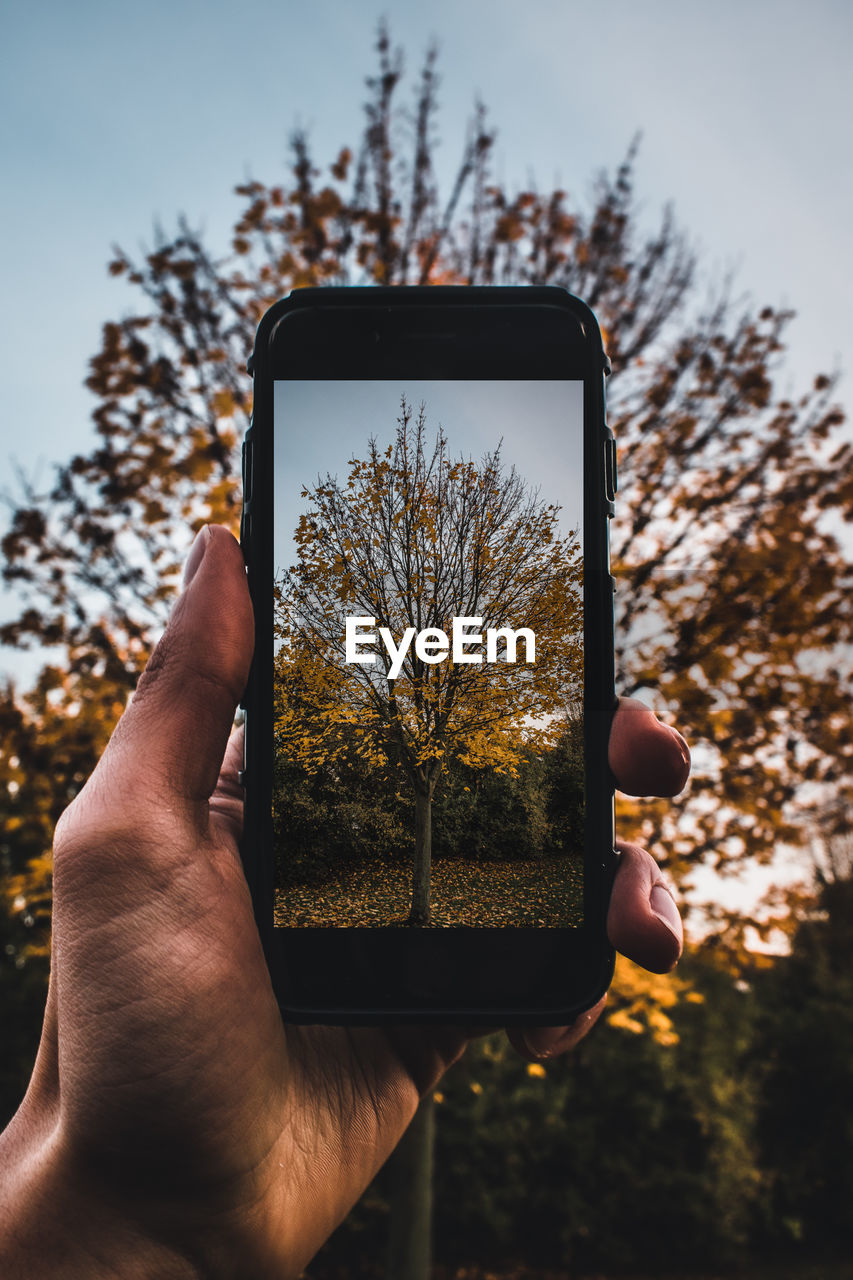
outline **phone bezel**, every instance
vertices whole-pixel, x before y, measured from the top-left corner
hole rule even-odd
[[[606,460],[609,439],[604,410],[604,376],[607,366],[597,322],[587,306],[560,288],[447,287],[299,289],[272,307],[261,320],[250,367],[255,383],[253,419],[244,447],[244,502],[241,535],[255,613],[256,649],[246,698],[245,825],[242,854],[272,981],[287,1021],[350,1024],[404,1021],[560,1025],[597,1000],[612,976],[613,954],[606,937],[605,922],[613,871],[613,787],[607,764],[607,741],[614,705],[612,580],[609,567],[608,520],[613,510]],[[289,378],[564,378],[584,381],[584,523],[585,659],[584,706],[587,789],[583,925],[570,929],[274,929],[274,870],[270,809],[272,782],[272,631],[274,382]]]

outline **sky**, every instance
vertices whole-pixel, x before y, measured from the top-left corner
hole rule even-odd
[[[152,242],[155,223],[170,232],[183,212],[216,255],[225,255],[239,202],[232,187],[250,176],[269,183],[283,178],[289,136],[295,126],[307,128],[316,156],[326,164],[358,136],[377,23],[385,15],[394,41],[404,47],[410,92],[431,39],[440,43],[440,172],[446,193],[476,96],[483,98],[497,131],[495,175],[511,187],[564,185],[581,204],[590,199],[596,172],[616,167],[639,130],[642,136],[635,174],[642,222],[651,229],[668,201],[699,252],[705,284],[734,268],[738,289],[758,302],[795,307],[786,367],[793,391],[822,370],[847,369],[852,327],[846,291],[852,277],[853,174],[849,122],[853,115],[853,7],[843,0],[719,0],[711,6],[663,0],[611,0],[605,7],[569,0],[397,0],[315,0],[297,5],[290,0],[145,0],[147,4],[5,0],[0,55],[0,146],[6,188],[0,207],[0,280],[2,284],[2,490],[16,492],[14,468],[45,485],[53,464],[92,445],[91,397],[82,385],[103,324],[139,306],[130,286],[105,271],[115,243],[133,255]],[[850,407],[850,378],[844,374],[839,398]]]

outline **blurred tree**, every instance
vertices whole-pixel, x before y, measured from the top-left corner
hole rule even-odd
[[[758,1130],[762,1162],[771,1188],[770,1243],[788,1258],[819,1253],[849,1259],[853,1240],[848,1193],[853,1182],[853,1122],[850,1100],[853,1089],[853,842],[847,817],[847,834],[816,837],[815,891],[809,907],[801,895],[797,907],[799,922],[791,952],[755,980],[758,1003],[754,1055],[761,1072],[761,1101]]]
[[[411,925],[429,924],[433,798],[448,763],[455,760],[498,773],[515,773],[529,748],[555,745],[565,721],[565,708],[577,702],[582,690],[582,562],[577,535],[558,536],[558,507],[543,503],[514,469],[505,469],[499,447],[479,462],[451,457],[441,428],[432,446],[427,442],[425,405],[416,416],[403,398],[394,442],[383,453],[371,439],[366,460],[350,459],[347,480],[328,475],[302,494],[311,505],[300,517],[295,536],[297,563],[277,586],[279,649],[275,659],[276,750],[314,770],[356,752],[380,774],[398,768],[415,795]],[[459,617],[478,620],[468,626],[482,639],[487,631],[511,628],[520,618],[529,632],[520,653],[503,636],[496,646],[497,659],[442,660],[434,650],[422,653],[417,635],[447,642]],[[359,645],[368,662],[352,663],[344,642],[346,620],[353,616],[372,618],[373,641]],[[411,643],[395,667],[382,631],[398,646],[407,635]]]
[[[62,664],[44,666],[32,690],[21,696],[8,681],[0,694],[0,978],[0,1021],[3,1027],[3,1050],[0,1056],[0,1128],[12,1116],[28,1079],[39,1040],[48,970],[51,899],[51,850],[54,827],[60,814],[93,769],[126,702],[128,677],[135,660],[129,653],[118,654],[104,630],[94,623],[75,647],[69,649]],[[141,645],[136,653],[137,671],[145,664]]]
[[[751,1046],[755,1001],[750,990],[739,989],[712,958],[692,958],[686,975],[670,981],[676,988],[669,1020],[647,1032],[633,1019],[584,1041],[569,1057],[539,1064],[523,1063],[499,1034],[472,1044],[462,1062],[441,1083],[435,1095],[436,1118],[434,1258],[445,1276],[570,1278],[603,1274],[733,1274],[754,1239],[760,1240],[768,1190],[753,1132],[762,1076]],[[354,1218],[343,1225],[307,1271],[312,1280],[355,1271],[370,1275],[369,1258],[380,1250],[399,1174],[391,1163],[380,1173]]]
[[[18,494],[3,543],[5,581],[23,605],[0,632],[3,644],[52,646],[52,663],[31,693],[4,689],[0,754],[4,886],[9,888],[2,963],[16,969],[37,926],[25,927],[49,894],[48,854],[54,817],[88,773],[137,676],[144,653],[164,621],[191,533],[207,520],[238,526],[239,442],[250,412],[250,385],[240,372],[262,311],[291,288],[315,283],[547,283],[567,286],[593,306],[606,332],[614,373],[609,384],[609,419],[620,441],[621,494],[613,535],[621,691],[642,694],[677,721],[696,749],[693,784],[676,826],[664,805],[625,806],[625,815],[680,882],[705,861],[722,870],[771,859],[780,841],[799,842],[825,787],[851,788],[850,568],[837,534],[853,503],[853,449],[841,437],[834,378],[820,375],[802,396],[788,393],[782,361],[789,312],[735,305],[727,288],[706,305],[697,289],[694,257],[668,209],[651,235],[641,232],[633,200],[634,147],[613,176],[600,176],[591,207],[584,210],[563,191],[507,190],[489,171],[494,134],[478,105],[449,197],[441,201],[434,167],[435,53],[423,65],[411,118],[397,105],[403,64],[383,29],[360,145],[342,150],[325,174],[316,168],[304,135],[293,138],[293,171],[283,183],[246,182],[229,260],[215,257],[184,220],[139,262],[117,249],[109,268],[139,289],[139,312],[107,325],[87,383],[97,398],[95,447],[59,468],[51,492]]]
[[[414,1118],[388,1163],[386,1178],[390,1185],[390,1223],[386,1275],[391,1280],[429,1280],[432,1275],[432,1220],[434,1129],[435,1120],[432,1094],[421,1100]]]
[[[119,704],[135,682],[140,656],[164,621],[189,534],[209,519],[236,526],[239,506],[239,438],[248,422],[251,388],[241,371],[259,315],[289,288],[310,284],[440,282],[561,284],[587,299],[602,321],[615,370],[609,385],[609,418],[619,438],[622,493],[614,529],[621,692],[642,694],[678,721],[697,750],[690,796],[676,824],[663,804],[625,810],[677,881],[706,860],[721,870],[771,858],[780,841],[800,841],[806,792],[848,778],[853,742],[847,643],[851,616],[850,568],[834,531],[853,503],[853,449],[837,435],[843,416],[833,404],[834,379],[822,375],[796,400],[777,388],[788,312],[736,310],[726,295],[703,307],[698,299],[692,255],[668,210],[651,236],[640,235],[633,203],[634,148],[613,178],[602,174],[590,212],[572,206],[565,191],[508,193],[488,171],[493,134],[478,106],[451,193],[442,204],[434,171],[435,53],[429,53],[420,76],[410,136],[396,100],[403,62],[382,30],[362,141],[354,153],[345,147],[323,178],[313,164],[305,136],[295,136],[292,180],[280,186],[251,181],[237,188],[246,203],[235,228],[232,260],[217,260],[184,222],[139,263],[117,250],[109,269],[137,286],[145,302],[139,313],[107,325],[87,383],[96,396],[97,447],[60,468],[50,494],[25,493],[3,541],[5,580],[25,603],[0,634],[5,644],[53,644],[62,669],[72,660],[87,666],[95,686],[107,661],[117,671]],[[0,757],[4,779],[17,745],[11,728]],[[26,782],[18,806],[42,803]],[[16,843],[8,855],[16,871],[26,859]]]

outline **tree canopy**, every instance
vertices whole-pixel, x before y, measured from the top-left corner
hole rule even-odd
[[[9,897],[2,925],[8,965],[23,960],[49,900],[49,844],[53,822],[92,767],[132,688],[178,584],[181,559],[195,530],[208,520],[237,527],[240,499],[240,441],[251,412],[251,384],[243,372],[257,320],[270,303],[295,286],[332,283],[542,283],[563,285],[589,302],[601,322],[614,371],[608,386],[608,416],[619,446],[620,491],[613,531],[620,692],[640,694],[679,726],[694,748],[693,782],[680,805],[621,802],[620,824],[646,842],[678,883],[706,864],[725,874],[773,858],[780,844],[805,845],[829,798],[836,832],[849,829],[853,729],[850,668],[851,570],[843,529],[853,506],[853,452],[836,399],[836,379],[820,370],[807,389],[793,394],[783,359],[790,311],[738,301],[724,284],[709,298],[699,284],[694,253],[669,208],[648,231],[634,198],[636,147],[613,172],[599,175],[592,200],[584,204],[565,190],[511,189],[492,173],[493,130],[482,107],[475,108],[451,191],[441,194],[435,172],[436,57],[426,58],[408,114],[402,102],[403,62],[382,30],[360,139],[320,166],[304,133],[293,137],[291,170],[282,178],[246,181],[236,189],[243,203],[226,256],[182,220],[138,259],[117,248],[108,269],[138,289],[139,308],[106,324],[86,382],[96,398],[94,446],[59,466],[51,489],[17,493],[2,544],[5,582],[21,605],[0,631],[5,644],[50,646],[50,662],[29,691],[7,683],[3,696],[0,784],[5,824],[0,856]],[[743,934],[744,914],[716,912],[719,938]]]
[[[360,727],[363,751],[386,758],[390,732],[406,773],[425,772],[446,755],[511,770],[524,742],[551,740],[557,732],[553,717],[582,695],[582,568],[578,538],[558,536],[556,507],[541,503],[514,469],[504,469],[498,448],[479,463],[450,456],[446,438],[440,428],[431,447],[427,439],[425,405],[416,415],[403,399],[394,444],[382,453],[372,439],[365,460],[351,459],[346,482],[330,475],[304,496],[310,503],[296,530],[298,565],[282,584],[281,607],[288,642],[279,651],[279,664],[298,668],[302,687],[311,686],[314,707],[330,727],[338,722]],[[408,631],[453,631],[453,618],[479,617],[465,632],[515,630],[520,619],[535,636],[536,663],[525,636],[507,659],[507,638],[500,636],[499,662],[470,661],[470,645],[464,661],[436,661],[438,653],[422,658],[413,642],[396,669],[389,648],[375,637],[385,627],[396,643]],[[374,618],[373,642],[359,646],[369,662],[353,663],[345,652],[346,620],[354,616]],[[335,752],[326,732],[306,743],[306,751]]]

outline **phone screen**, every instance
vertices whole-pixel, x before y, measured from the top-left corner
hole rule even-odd
[[[583,382],[571,380],[287,380],[274,382],[274,595],[272,816],[276,929],[514,928],[565,929],[583,925],[585,824],[583,531],[584,453]]]

